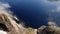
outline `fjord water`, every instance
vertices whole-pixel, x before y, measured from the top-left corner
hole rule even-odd
[[[0,1],[4,2],[8,2],[9,3],[11,7],[10,10],[14,12],[14,14],[16,14],[18,18],[23,20],[24,21],[26,26],[29,27],[37,28],[41,26],[42,25],[47,25],[48,20],[47,22],[48,14],[46,13],[47,7],[46,9],[47,6],[43,4],[45,3],[43,3],[39,0],[7,0],[3,1],[5,0],[0,0]]]

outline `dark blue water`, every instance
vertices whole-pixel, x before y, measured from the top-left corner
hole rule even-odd
[[[46,7],[48,6],[45,5],[44,7],[44,4],[39,0],[4,0],[6,1],[2,0],[0,1],[7,2],[9,3],[11,7],[10,10],[14,12],[19,18],[20,19],[22,19],[25,23],[26,26],[29,27],[37,28],[41,26],[42,25],[47,25],[48,20],[47,22],[48,14],[46,12],[47,8]]]

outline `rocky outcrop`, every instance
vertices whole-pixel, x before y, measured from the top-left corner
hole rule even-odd
[[[9,15],[9,13],[6,14],[5,12],[0,12],[0,33],[1,33],[5,34],[3,33],[8,34],[60,34],[60,27],[54,26],[41,26],[41,27],[37,29],[31,28],[26,28],[22,26],[22,25],[17,23],[16,21],[18,21],[18,20],[15,16]]]
[[[60,27],[52,26],[41,26],[38,30],[38,34],[60,34]]]
[[[37,34],[36,31],[37,33],[37,29],[29,28],[25,28],[20,24],[19,24],[14,20],[17,20],[17,18],[13,16],[6,12],[5,14],[5,12],[1,12],[0,15],[0,30],[7,32],[7,34]]]

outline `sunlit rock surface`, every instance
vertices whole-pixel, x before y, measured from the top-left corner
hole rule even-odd
[[[0,12],[0,34],[60,34],[60,27],[57,27],[57,26],[42,26],[39,28],[38,29],[34,29],[34,28],[25,28],[23,25],[19,24],[15,20],[18,20],[18,19],[15,19],[15,17],[13,17],[11,14],[10,16],[6,15],[5,12],[2,12],[2,13]],[[7,14],[9,14],[7,13]],[[15,20],[14,20],[15,19]]]
[[[38,30],[38,34],[60,34],[60,27],[52,26],[41,26]]]
[[[2,12],[0,12],[0,30],[2,30],[7,32],[7,34],[37,34],[36,31],[37,33],[37,29],[29,28],[25,28],[20,24],[19,24],[14,20],[19,20],[14,16],[13,16],[6,12],[2,10]],[[1,32],[2,31],[0,31],[0,32]],[[4,33],[4,32],[3,31],[3,33]]]
[[[0,34],[6,34],[8,33],[2,30],[0,30]]]
[[[15,20],[18,20],[15,16],[13,16],[8,13],[7,12],[5,13],[5,12],[0,12],[0,34],[60,34],[60,27],[57,27],[57,26],[41,26],[40,28],[37,29],[34,29],[34,28],[25,28],[22,24],[19,24]],[[14,20],[14,19],[16,19]],[[6,14],[7,13],[7,14]],[[7,14],[8,14],[8,15]],[[9,16],[10,15],[10,16]]]
[[[18,24],[18,22],[16,22],[20,20],[15,16],[11,14],[13,13],[9,12],[5,11],[7,10],[0,10],[0,34],[60,34],[60,27],[52,26],[41,26],[41,27],[37,29],[31,28],[26,28],[21,24],[22,23]]]

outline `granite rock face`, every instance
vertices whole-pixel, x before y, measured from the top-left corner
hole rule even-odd
[[[22,25],[17,23],[18,22],[15,22],[19,20],[14,16],[13,16],[6,12],[6,13],[2,11],[1,13],[0,11],[0,33],[1,33],[5,34],[3,33],[8,34],[60,34],[60,27],[54,26],[41,26],[41,27],[37,29],[31,28],[26,28]]]
[[[38,34],[60,34],[60,27],[52,26],[42,26],[38,29],[37,33],[38,31]]]
[[[4,33],[5,30],[5,34],[60,34],[60,27],[52,26],[41,26],[41,27],[37,29],[29,28],[24,28],[21,24],[15,23],[17,22],[13,20],[16,18],[13,17],[11,17],[3,13],[0,13],[0,33]],[[18,19],[16,19],[16,20],[17,20]],[[2,31],[4,32],[1,32]]]
[[[18,21],[18,19],[14,16],[13,16],[6,12],[2,11],[1,13],[0,11],[0,30],[3,31],[4,31],[8,34],[37,34],[36,31],[37,33],[37,29],[30,28],[26,28],[22,26],[22,25],[17,23],[16,20]],[[3,32],[3,33],[4,33],[5,32]]]

